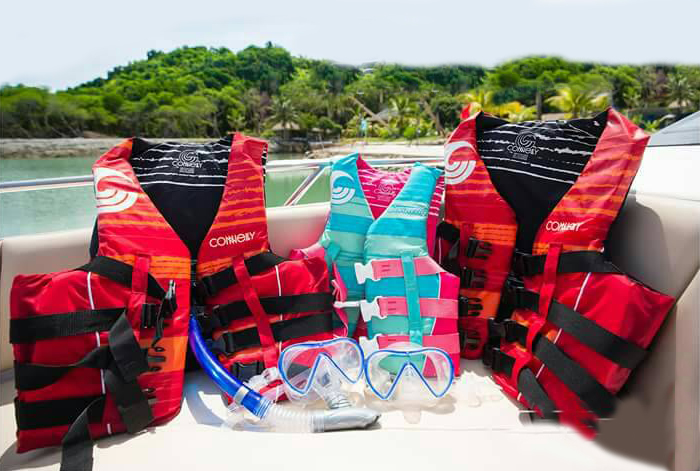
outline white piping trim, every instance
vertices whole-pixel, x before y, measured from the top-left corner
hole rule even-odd
[[[591,272],[589,272],[584,280],[581,287],[573,309],[573,310],[577,310],[584,290],[586,286],[591,275]]]
[[[91,272],[87,272],[87,288],[89,301],[90,305],[90,308],[94,310],[95,308],[94,300],[92,291],[91,282]],[[102,395],[106,394],[106,390],[104,376],[104,371],[100,369],[101,387]],[[100,339],[99,332],[95,332],[96,343],[96,347],[100,347],[101,344]]]
[[[279,271],[279,269],[277,265],[275,265],[276,275],[278,287],[278,296],[282,297],[281,281]]]
[[[95,307],[91,284],[91,272],[87,271],[87,288],[89,301],[91,309],[95,310]],[[100,369],[101,389],[102,394],[106,396],[106,390],[104,376],[104,370]],[[96,346],[100,347],[101,343],[100,341],[99,332],[95,332],[96,342]],[[112,435],[111,424],[108,422],[106,425],[108,435]]]

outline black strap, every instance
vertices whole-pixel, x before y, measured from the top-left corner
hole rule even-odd
[[[645,358],[647,351],[631,342],[609,331],[583,315],[556,300],[552,300],[547,316],[547,320],[585,345],[608,359],[625,368],[633,369]],[[537,312],[539,304],[539,294],[520,288],[515,288],[507,286],[502,295],[501,304],[512,306],[511,310],[522,308]]]
[[[620,269],[616,267],[613,263],[607,260],[602,252],[594,251],[577,251],[573,252],[564,252],[560,255],[557,269],[558,273],[621,273]],[[528,277],[543,273],[547,255],[533,255],[520,252],[516,252],[513,257],[512,262],[512,272],[518,276],[524,276]]]
[[[104,408],[105,398],[103,396],[96,399],[86,407],[72,424],[62,441],[62,454],[60,471],[91,471],[93,466],[93,441],[89,431],[90,415],[93,410],[100,411]]]
[[[540,412],[543,418],[551,420],[556,420],[558,416],[555,405],[549,396],[542,387],[531,369],[524,367],[519,373],[517,381],[517,386],[518,390],[523,396],[531,407],[536,407]],[[483,358],[486,365],[492,368],[495,372],[499,372],[509,376],[512,375],[512,371],[516,360],[499,349],[495,348],[486,351]]]
[[[445,221],[441,221],[438,225],[436,229],[436,233],[437,237],[443,239],[449,243],[454,244],[459,241],[460,237],[460,232],[458,228],[451,224]]]
[[[326,332],[330,332],[342,322],[335,312],[326,312],[319,314],[281,321],[271,324],[271,328],[275,342],[282,342],[302,337]],[[210,341],[212,349],[231,354],[244,349],[260,346],[260,340],[256,328],[251,328],[235,332],[225,332],[216,341]]]
[[[132,286],[133,266],[115,259],[103,256],[97,256],[85,265],[81,266],[77,270],[92,272],[128,287]],[[166,292],[152,275],[148,274],[147,289],[147,294],[152,297],[161,300],[165,298]]]
[[[18,390],[26,391],[40,389],[56,382],[67,373],[73,369],[79,367],[102,369],[107,369],[112,361],[112,356],[109,350],[109,347],[105,345],[94,349],[79,361],[68,365],[50,365],[23,363],[15,361],[14,365],[15,385]]]
[[[97,423],[101,421],[103,413],[105,396],[89,396],[75,398],[30,402],[24,402],[19,400],[19,398],[15,398],[15,416],[18,430],[31,430],[72,424],[81,413],[97,399],[103,399],[100,406],[91,408],[88,417],[90,423]]]
[[[330,311],[335,298],[333,294],[329,293],[309,293],[305,294],[260,298],[260,302],[263,308],[268,315],[273,315],[310,312],[319,311]],[[242,319],[253,315],[252,314],[246,302],[241,300],[213,308],[211,314],[215,319],[212,326],[215,328],[220,328],[228,326],[232,321]]]
[[[119,316],[124,312],[124,308],[111,308],[107,309],[97,309],[85,310],[42,316],[37,316],[10,320],[10,342],[14,344],[21,343],[29,343],[41,340],[105,331],[111,328]]]
[[[137,342],[128,319],[122,313],[109,332],[109,345],[99,347],[91,351],[80,361],[67,365],[47,365],[15,363],[15,373],[18,390],[31,390],[41,388],[52,384],[72,369],[78,367],[98,368],[104,370],[105,383],[109,391],[113,396],[125,425],[130,433],[134,433],[142,429],[154,419],[145,395],[135,379],[149,368],[145,352]],[[72,419],[76,419],[77,415],[72,415]]]
[[[199,292],[200,297],[204,298],[213,296],[220,291],[237,283],[237,279],[232,267],[228,267],[210,276],[202,277],[196,284],[196,288]],[[271,252],[263,252],[245,260],[244,263],[248,272],[251,276],[261,273],[285,261],[285,259]]]
[[[612,415],[615,409],[615,397],[579,364],[573,360],[547,338],[541,334],[537,334],[532,344],[532,353],[548,368],[599,417],[608,417]],[[512,335],[522,346],[526,346],[528,327],[514,322],[506,323],[506,329],[510,330]]]
[[[108,369],[104,371],[105,384],[112,395],[125,425],[129,433],[136,433],[146,427],[154,418],[146,397],[136,380],[139,375],[147,371],[149,367],[145,354],[136,339],[130,324],[126,316],[122,315],[109,332],[109,349],[114,360]]]

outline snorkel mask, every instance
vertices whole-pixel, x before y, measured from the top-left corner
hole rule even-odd
[[[422,347],[409,343],[395,344],[386,349],[378,349],[375,341],[360,338],[360,344],[351,338],[338,338],[328,341],[303,343],[291,346],[284,350],[280,356],[278,366],[287,396],[292,400],[307,404],[323,399],[331,409],[337,403],[349,404],[349,397],[356,384],[365,376],[365,400],[372,408],[401,409],[409,422],[415,422],[416,410],[420,419],[420,410],[434,408],[449,391],[454,379],[454,369],[449,355],[441,349]]]

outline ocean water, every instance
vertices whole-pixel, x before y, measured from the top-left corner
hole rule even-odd
[[[96,216],[92,186],[85,186],[72,188],[35,190],[0,194],[0,238],[11,236],[64,230],[89,227],[93,225]],[[0,181],[24,180],[65,176],[89,175],[95,156],[40,159],[0,159]],[[281,206],[288,197],[312,171],[306,170],[298,171],[268,172],[266,178],[266,198],[268,207]],[[329,199],[329,178],[320,178],[301,200],[300,204],[325,201]],[[274,160],[303,158],[297,154],[270,154],[269,159]]]

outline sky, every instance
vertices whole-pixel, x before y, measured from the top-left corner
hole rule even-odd
[[[147,51],[154,49],[168,51],[184,45],[228,48],[236,52],[251,44],[262,45],[269,41],[284,47],[295,55],[356,65],[377,61],[421,65],[455,63],[493,66],[505,60],[531,55],[559,55],[568,59],[612,63],[700,63],[700,0],[400,0],[321,0],[237,0],[101,1],[65,0],[61,1],[5,0],[0,7],[3,19],[0,29],[0,83],[46,86],[56,91],[105,75],[113,67],[145,58]]]

